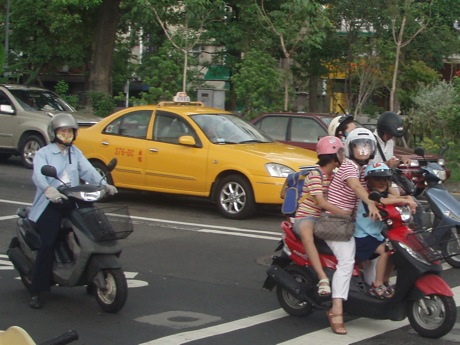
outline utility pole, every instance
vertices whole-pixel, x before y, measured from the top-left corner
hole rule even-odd
[[[9,45],[9,0],[7,0],[6,5],[6,10],[5,29],[5,55],[4,60],[5,58],[4,65],[4,71],[3,75],[6,77],[8,74],[8,65]]]

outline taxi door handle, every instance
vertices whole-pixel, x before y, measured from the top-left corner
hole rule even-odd
[[[158,149],[154,148],[150,148],[149,151],[152,152],[158,152]]]
[[[102,141],[101,144],[105,146],[108,146],[110,144],[108,142],[104,141]]]

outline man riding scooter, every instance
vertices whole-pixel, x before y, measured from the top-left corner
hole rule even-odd
[[[101,180],[101,176],[77,147],[72,145],[78,134],[78,123],[71,114],[58,114],[51,119],[48,126],[48,133],[51,143],[40,149],[34,158],[33,181],[37,188],[33,204],[28,217],[34,223],[40,234],[41,245],[38,251],[33,270],[30,307],[38,310],[43,307],[41,296],[42,291],[50,291],[50,285],[55,243],[58,236],[63,217],[67,217],[75,207],[75,203],[66,203],[67,197],[59,192],[57,188],[61,183],[58,179],[44,176],[41,171],[43,165],[50,165],[56,168],[59,179],[70,186],[76,186],[80,184],[80,180],[98,184]],[[110,195],[117,193],[117,188],[103,181]]]

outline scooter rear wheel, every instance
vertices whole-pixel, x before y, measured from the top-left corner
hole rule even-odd
[[[95,286],[95,297],[102,310],[109,313],[115,313],[122,309],[127,299],[128,291],[127,282],[122,269],[103,269],[101,273],[104,275],[105,286],[104,290],[98,286]]]
[[[439,295],[430,295],[417,300],[409,302],[407,312],[409,321],[414,330],[424,337],[437,339],[445,335],[450,332],[455,324],[457,315],[456,305],[454,300],[452,297]]]
[[[277,298],[280,305],[289,315],[296,316],[306,316],[310,315],[313,311],[313,305],[305,301],[301,301],[292,295],[280,285],[277,285]],[[314,286],[314,282],[313,279],[304,268],[298,266],[293,264],[284,269],[295,278],[298,282],[302,282],[310,286]]]

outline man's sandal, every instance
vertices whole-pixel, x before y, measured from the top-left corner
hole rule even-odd
[[[325,311],[328,318],[330,325],[331,328],[334,333],[340,335],[345,335],[347,334],[347,330],[346,330],[343,322],[336,323],[332,320],[336,317],[343,317],[343,315],[341,314],[334,314],[330,311],[332,310]]]
[[[317,285],[318,289],[318,295],[322,297],[328,296],[331,294],[331,290],[330,283],[328,278],[326,278],[320,280]]]

